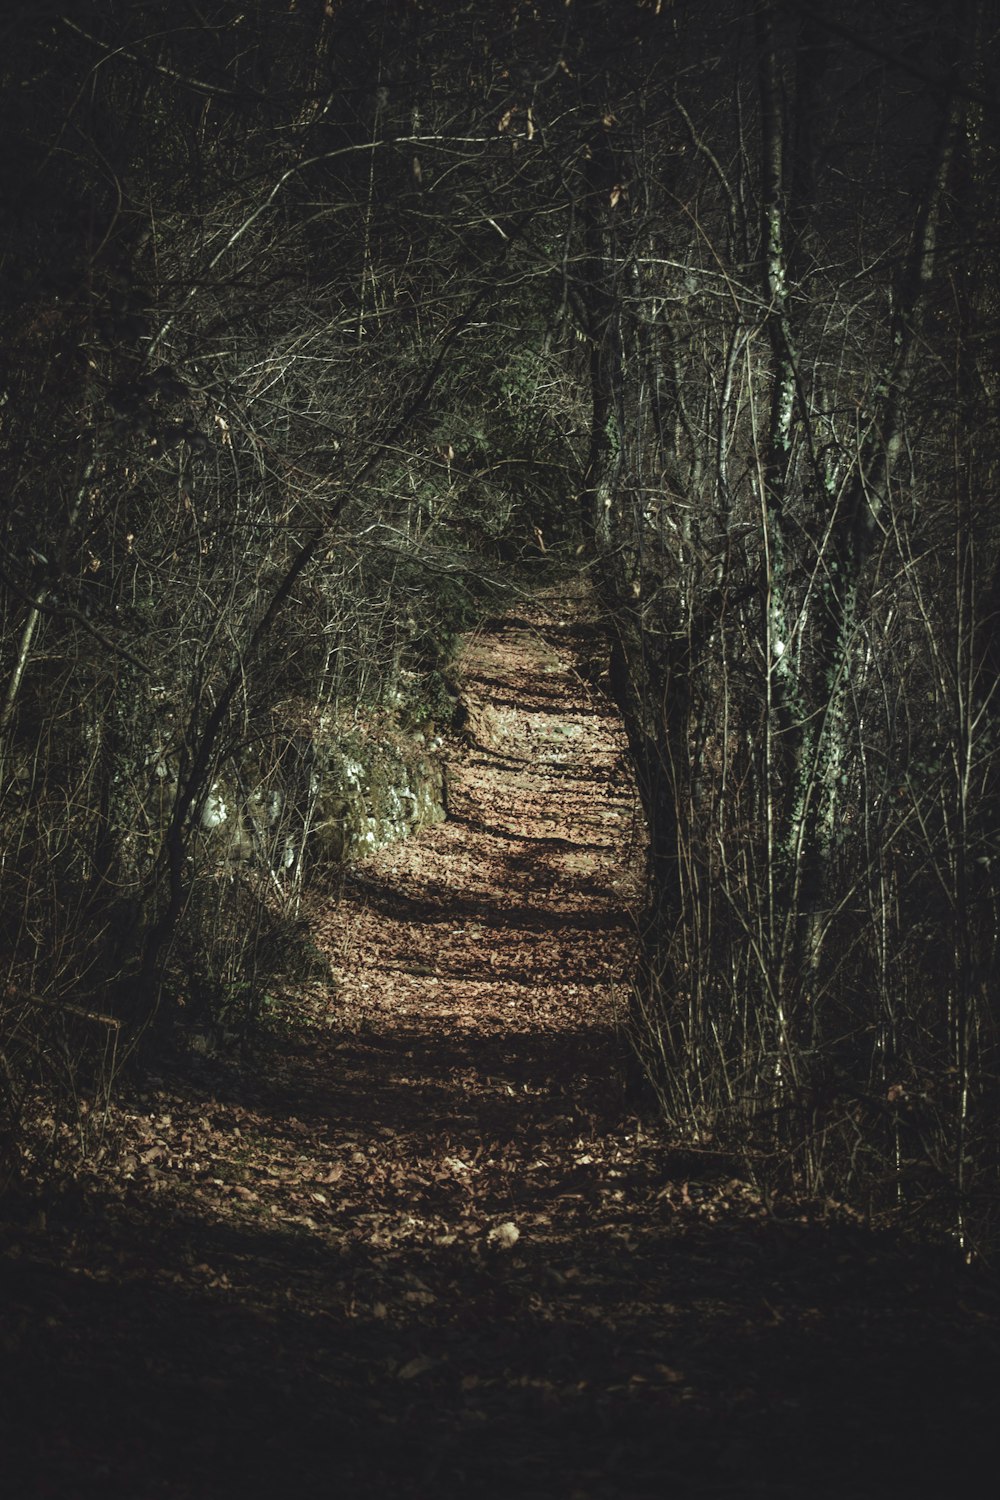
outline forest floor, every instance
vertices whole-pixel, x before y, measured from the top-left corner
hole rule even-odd
[[[590,628],[584,611],[550,595],[471,638],[461,660],[471,707],[465,744],[452,747],[448,821],[353,867],[335,896],[314,891],[310,918],[335,975],[283,1001],[266,1036],[237,1061],[199,1057],[150,1079],[102,1121],[104,1146],[0,1227],[4,1288],[0,1314],[0,1488],[10,1500],[198,1500],[261,1496],[516,1500],[885,1499],[960,1492],[995,1455],[1000,1368],[1000,1303],[994,1283],[945,1254],[791,1202],[769,1210],[726,1161],[677,1149],[628,1103],[616,1014],[633,945],[640,839],[619,729],[607,703],[579,670]]]

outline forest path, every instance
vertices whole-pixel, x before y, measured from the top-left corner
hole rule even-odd
[[[337,902],[317,900],[313,922],[335,965],[337,983],[290,1009],[268,1048],[239,1067],[212,1061],[156,1081],[115,1118],[119,1150],[44,1214],[6,1231],[10,1292],[1,1416],[13,1500],[214,1500],[227,1496],[372,1497],[376,1500],[659,1500],[675,1497],[853,1500],[952,1493],[992,1449],[997,1381],[996,1300],[944,1258],[906,1250],[844,1218],[819,1223],[791,1204],[773,1218],[721,1160],[683,1153],[628,1114],[619,1080],[614,991],[632,950],[634,812],[615,722],[577,668],[590,631],[581,603],[549,598],[470,640],[462,664],[471,706],[467,746],[453,757],[449,821],[352,869]]]

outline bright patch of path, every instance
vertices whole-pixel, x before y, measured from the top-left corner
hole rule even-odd
[[[456,750],[449,769],[449,821],[411,840],[384,849],[353,871],[335,919],[342,926],[339,995],[349,1014],[390,1026],[409,1014],[436,1034],[450,1030],[499,1036],[550,1028],[608,1032],[634,947],[634,913],[641,896],[638,812],[625,766],[624,737],[606,699],[578,671],[585,621],[546,612],[543,600],[533,620],[507,618],[467,642],[457,665],[468,710],[467,747]]]

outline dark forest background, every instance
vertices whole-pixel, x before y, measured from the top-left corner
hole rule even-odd
[[[27,1118],[41,1095],[67,1108],[207,1008],[249,1024],[273,969],[294,959],[302,884],[328,876],[309,859],[313,743],[378,710],[416,730],[448,725],[448,656],[456,634],[552,570],[587,570],[606,619],[607,683],[624,715],[649,837],[648,895],[629,1029],[644,1085],[681,1139],[736,1149],[766,1191],[789,1186],[948,1229],[971,1254],[995,1244],[1000,1229],[997,944],[1000,525],[997,508],[1000,291],[996,0],[801,3],[797,0],[506,1],[113,0],[57,6],[24,1],[0,18],[0,776],[0,1120],[6,1173],[17,1172]],[[252,845],[237,874],[221,870],[205,833],[222,783],[244,801]]]

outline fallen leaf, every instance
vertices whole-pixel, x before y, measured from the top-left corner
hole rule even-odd
[[[520,1237],[520,1230],[513,1222],[507,1221],[489,1230],[487,1238],[490,1243],[501,1249],[510,1249],[516,1244]]]

